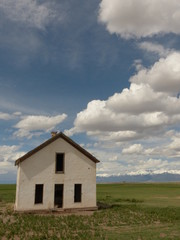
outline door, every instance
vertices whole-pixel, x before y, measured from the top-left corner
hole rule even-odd
[[[63,204],[63,184],[55,184],[54,199],[54,203],[55,207],[62,208]]]

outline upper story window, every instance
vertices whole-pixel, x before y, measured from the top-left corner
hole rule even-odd
[[[64,173],[64,153],[56,153],[56,170],[55,168],[56,173]]]

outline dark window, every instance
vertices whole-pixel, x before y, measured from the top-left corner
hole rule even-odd
[[[43,184],[36,184],[35,187],[35,204],[42,203],[43,201]]]
[[[81,202],[81,198],[82,186],[81,184],[75,184],[74,187],[74,202]]]
[[[54,200],[54,203],[56,207],[61,208],[62,208],[63,204],[63,184],[55,184]]]
[[[56,172],[64,172],[64,153],[56,153]]]

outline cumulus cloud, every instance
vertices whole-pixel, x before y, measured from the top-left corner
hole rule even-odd
[[[19,23],[24,24],[29,27],[40,29],[44,29],[56,16],[57,18],[56,10],[52,4],[52,3],[46,1],[42,2],[43,1],[40,2],[36,0],[15,0],[17,1],[12,0],[8,0],[4,1],[5,0],[0,0],[0,6],[1,16],[5,16],[10,21]]]
[[[156,34],[168,33],[172,33],[179,34],[180,32],[179,24],[180,18],[180,4],[179,0],[143,0],[125,0],[127,1],[121,0],[102,0],[100,4],[99,15],[99,21],[105,24],[107,29],[111,34],[115,33],[119,35],[124,38],[133,38],[150,37]]]
[[[128,90],[128,94],[124,96],[124,92],[115,95],[111,97],[106,101],[93,101],[89,103],[86,109],[77,114],[76,119],[74,123],[75,127],[70,131],[71,133],[80,132],[86,132],[90,135],[103,136],[99,138],[102,140],[109,140],[122,141],[136,139],[151,136],[154,134],[157,135],[158,129],[162,131],[162,127],[168,126],[172,124],[178,123],[180,118],[180,100],[175,97],[169,97],[164,93],[159,93],[150,95],[146,94],[146,90],[151,87],[142,84],[139,92],[139,86],[132,84],[133,93]],[[153,92],[152,88],[150,92]]]
[[[167,103],[168,103],[166,94],[160,92],[156,92],[147,84],[131,84],[130,88],[128,89],[124,89],[121,93],[117,93],[110,97],[109,98],[106,105],[115,112],[120,113],[125,113],[138,114],[147,113],[160,112],[166,109]],[[169,98],[170,103],[174,101],[174,98]]]
[[[18,122],[14,127],[15,128],[19,130],[15,132],[14,131],[14,136],[19,137],[26,137],[30,138],[34,135],[38,135],[42,133],[42,131],[46,131],[44,132],[50,131],[56,127],[57,125],[61,123],[66,119],[67,115],[66,114],[63,114],[59,115],[50,117],[48,116],[34,115],[23,117],[23,119]]]
[[[141,139],[147,139],[150,137],[164,134],[169,128],[174,128],[180,121],[180,100],[177,96],[180,89],[180,52],[173,52],[166,57],[161,59],[150,68],[144,68],[139,70],[135,75],[130,78],[130,87],[125,89],[120,93],[115,93],[114,95],[103,101],[99,100],[94,100],[88,103],[87,108],[77,114],[77,116],[74,122],[74,127],[66,132],[72,135],[77,132],[86,132],[88,135],[96,137],[102,141],[111,141],[120,142]]]
[[[180,53],[178,52],[173,52],[165,58],[160,58],[158,62],[157,62],[149,69],[145,68],[139,71],[135,76],[131,77],[130,82],[138,84],[145,83],[149,84],[155,91],[164,92],[175,94],[177,95],[179,93],[180,89],[180,80],[179,76],[180,72],[180,63],[179,65],[180,59]]]

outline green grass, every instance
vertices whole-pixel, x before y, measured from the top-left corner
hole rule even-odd
[[[143,203],[143,205],[149,206],[166,207],[170,206],[177,207],[175,206],[180,207],[180,183],[156,183],[152,184],[132,183],[127,183],[123,184],[101,184],[97,185],[97,197],[98,201],[101,201],[111,203],[117,202],[124,203]]]
[[[16,185],[14,184],[0,184],[0,202],[3,202],[1,201],[8,203],[14,203],[15,199],[15,197]]]
[[[36,239],[98,239],[143,240],[180,239],[180,184],[97,184],[97,197],[98,203],[101,207],[101,210],[96,211],[93,215],[89,216],[71,215],[66,216],[54,214],[45,215],[29,214],[21,214],[13,212],[13,204],[15,196],[15,185],[0,185],[0,239]]]

